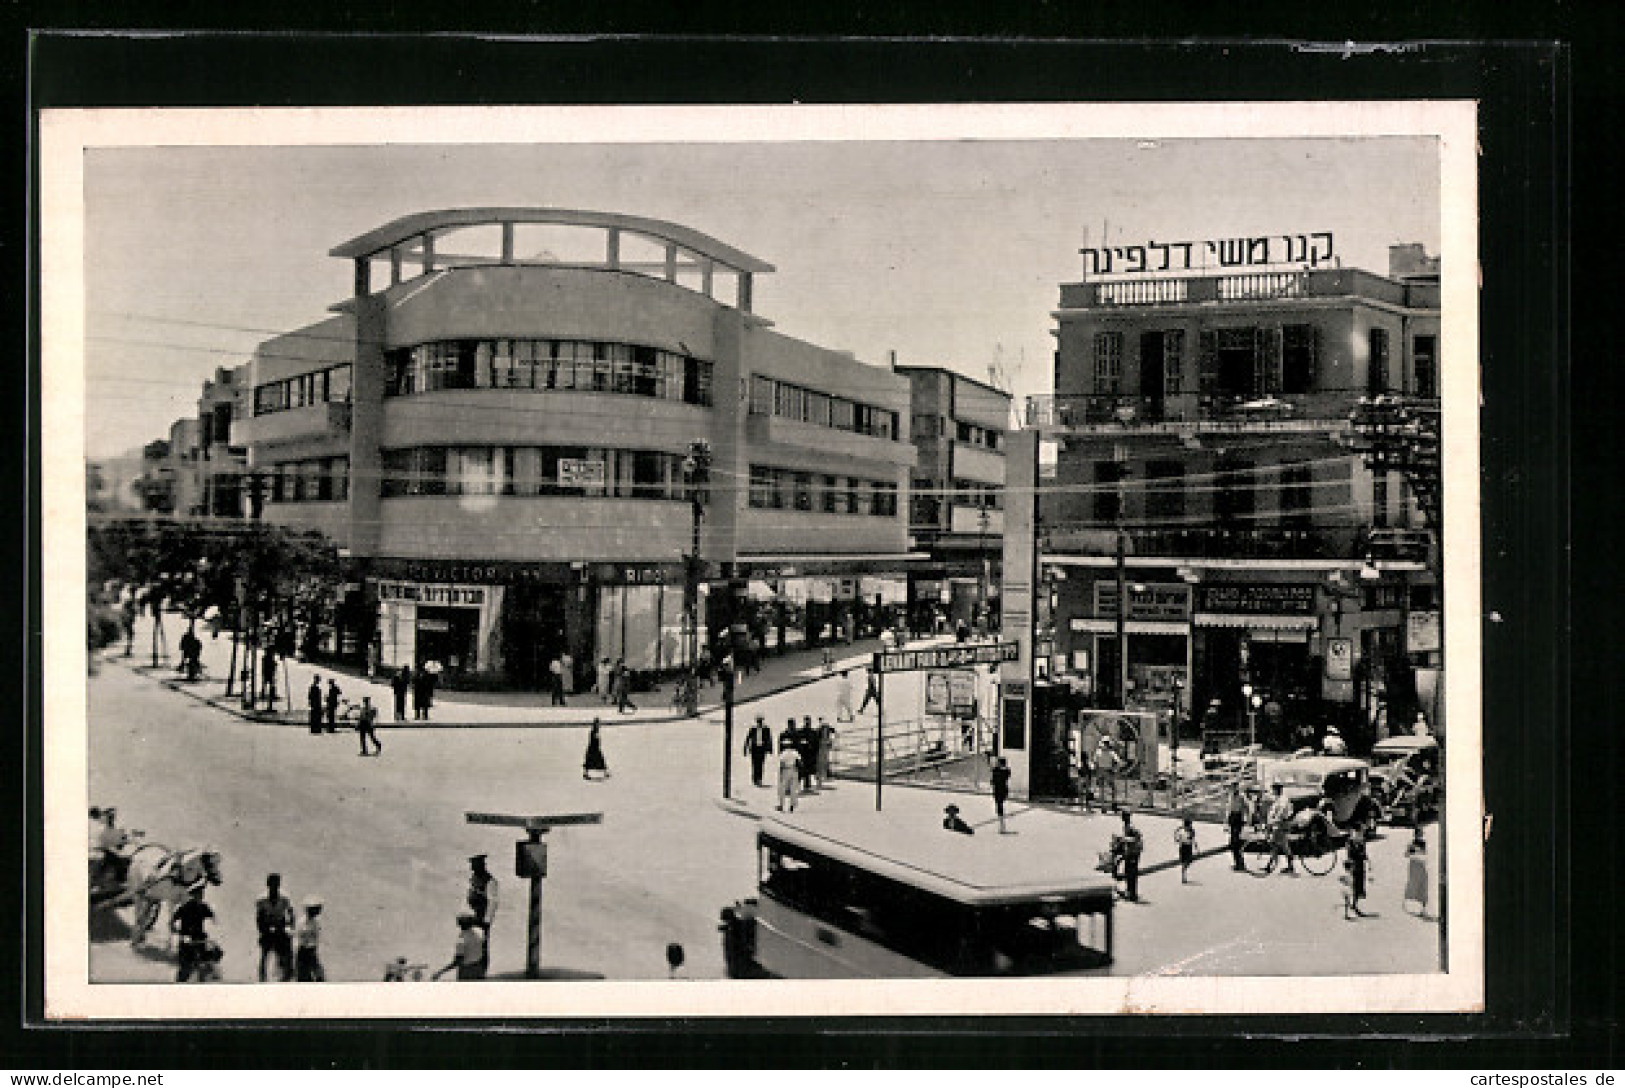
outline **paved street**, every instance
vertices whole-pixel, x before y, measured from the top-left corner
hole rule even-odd
[[[313,892],[327,899],[323,959],[333,980],[376,980],[395,955],[437,967],[450,959],[470,853],[487,852],[503,890],[492,950],[493,974],[523,971],[525,884],[513,876],[513,830],[466,825],[468,810],[526,813],[603,811],[603,825],[559,829],[551,833],[543,962],[555,977],[664,978],[667,942],[684,945],[687,977],[719,977],[724,971],[716,927],[719,907],[753,891],[755,817],[771,807],[771,791],[750,786],[748,760],[734,758],[736,805],[720,803],[721,741],[719,720],[647,722],[607,718],[604,745],[613,777],[585,783],[579,775],[586,729],[560,722],[519,727],[382,729],[383,756],[360,758],[353,733],[312,736],[300,726],[247,721],[178,691],[113,657],[90,680],[90,798],[119,808],[122,822],[169,846],[212,844],[225,854],[225,884],[208,892],[218,917],[227,981],[251,981],[256,968],[253,905],[268,871],[279,871],[294,902]],[[1173,860],[1172,821],[1140,815],[1147,842],[1141,903],[1119,906],[1117,973],[1222,974],[1420,972],[1437,967],[1437,926],[1402,911],[1404,830],[1395,830],[1372,844],[1371,918],[1345,923],[1335,876],[1257,877],[1231,872],[1225,854],[1198,860],[1191,884],[1182,886]],[[1010,848],[1098,854],[1117,825],[1113,817],[1015,805]],[[958,800],[981,834],[995,834],[990,800],[918,788],[887,787],[884,819],[934,835],[946,799]],[[91,968],[94,981],[166,981],[174,972],[166,954],[133,952],[114,926],[92,943]],[[789,714],[833,712],[835,680],[824,680],[760,700],[740,712],[739,731],[759,709],[777,729]],[[874,809],[873,785],[844,780],[803,805]],[[1222,847],[1221,828],[1198,825],[1202,849]],[[455,694],[439,700],[437,718],[461,718]]]

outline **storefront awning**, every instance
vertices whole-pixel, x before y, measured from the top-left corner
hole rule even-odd
[[[1319,624],[1318,617],[1311,615],[1258,615],[1227,613],[1194,613],[1193,622],[1196,626],[1211,627],[1246,628],[1311,631],[1317,629]]]
[[[1188,632],[1187,626],[1184,622],[1171,621],[1129,620],[1124,623],[1125,633],[1133,635],[1166,635],[1185,636]],[[1117,631],[1116,621],[1111,619],[1085,618],[1076,618],[1070,621],[1070,629],[1075,632],[1115,635]]]

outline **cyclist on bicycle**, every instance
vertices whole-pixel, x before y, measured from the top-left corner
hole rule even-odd
[[[1289,836],[1294,810],[1291,800],[1285,796],[1282,782],[1276,782],[1271,786],[1274,796],[1268,812],[1268,825],[1271,838],[1271,852],[1269,868],[1273,869],[1278,858],[1284,854],[1287,862],[1285,873],[1296,875]]]

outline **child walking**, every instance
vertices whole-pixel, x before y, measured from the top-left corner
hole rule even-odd
[[[1182,883],[1188,883],[1188,871],[1193,861],[1196,844],[1196,837],[1193,825],[1192,818],[1187,816],[1183,820],[1182,825],[1176,831],[1174,836],[1178,851]]]
[[[1407,876],[1403,904],[1408,913],[1410,902],[1418,903],[1417,917],[1427,918],[1430,883],[1427,860],[1427,847],[1423,830],[1420,826],[1415,830],[1412,841],[1406,848]]]

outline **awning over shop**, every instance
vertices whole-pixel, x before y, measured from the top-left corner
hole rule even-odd
[[[1313,615],[1256,615],[1232,613],[1198,613],[1193,614],[1193,622],[1195,626],[1310,631],[1318,629],[1319,619]]]
[[[929,561],[929,554],[921,552],[899,553],[797,554],[739,555],[736,563],[746,577],[759,579],[827,575],[885,574],[899,572],[908,567]]]

